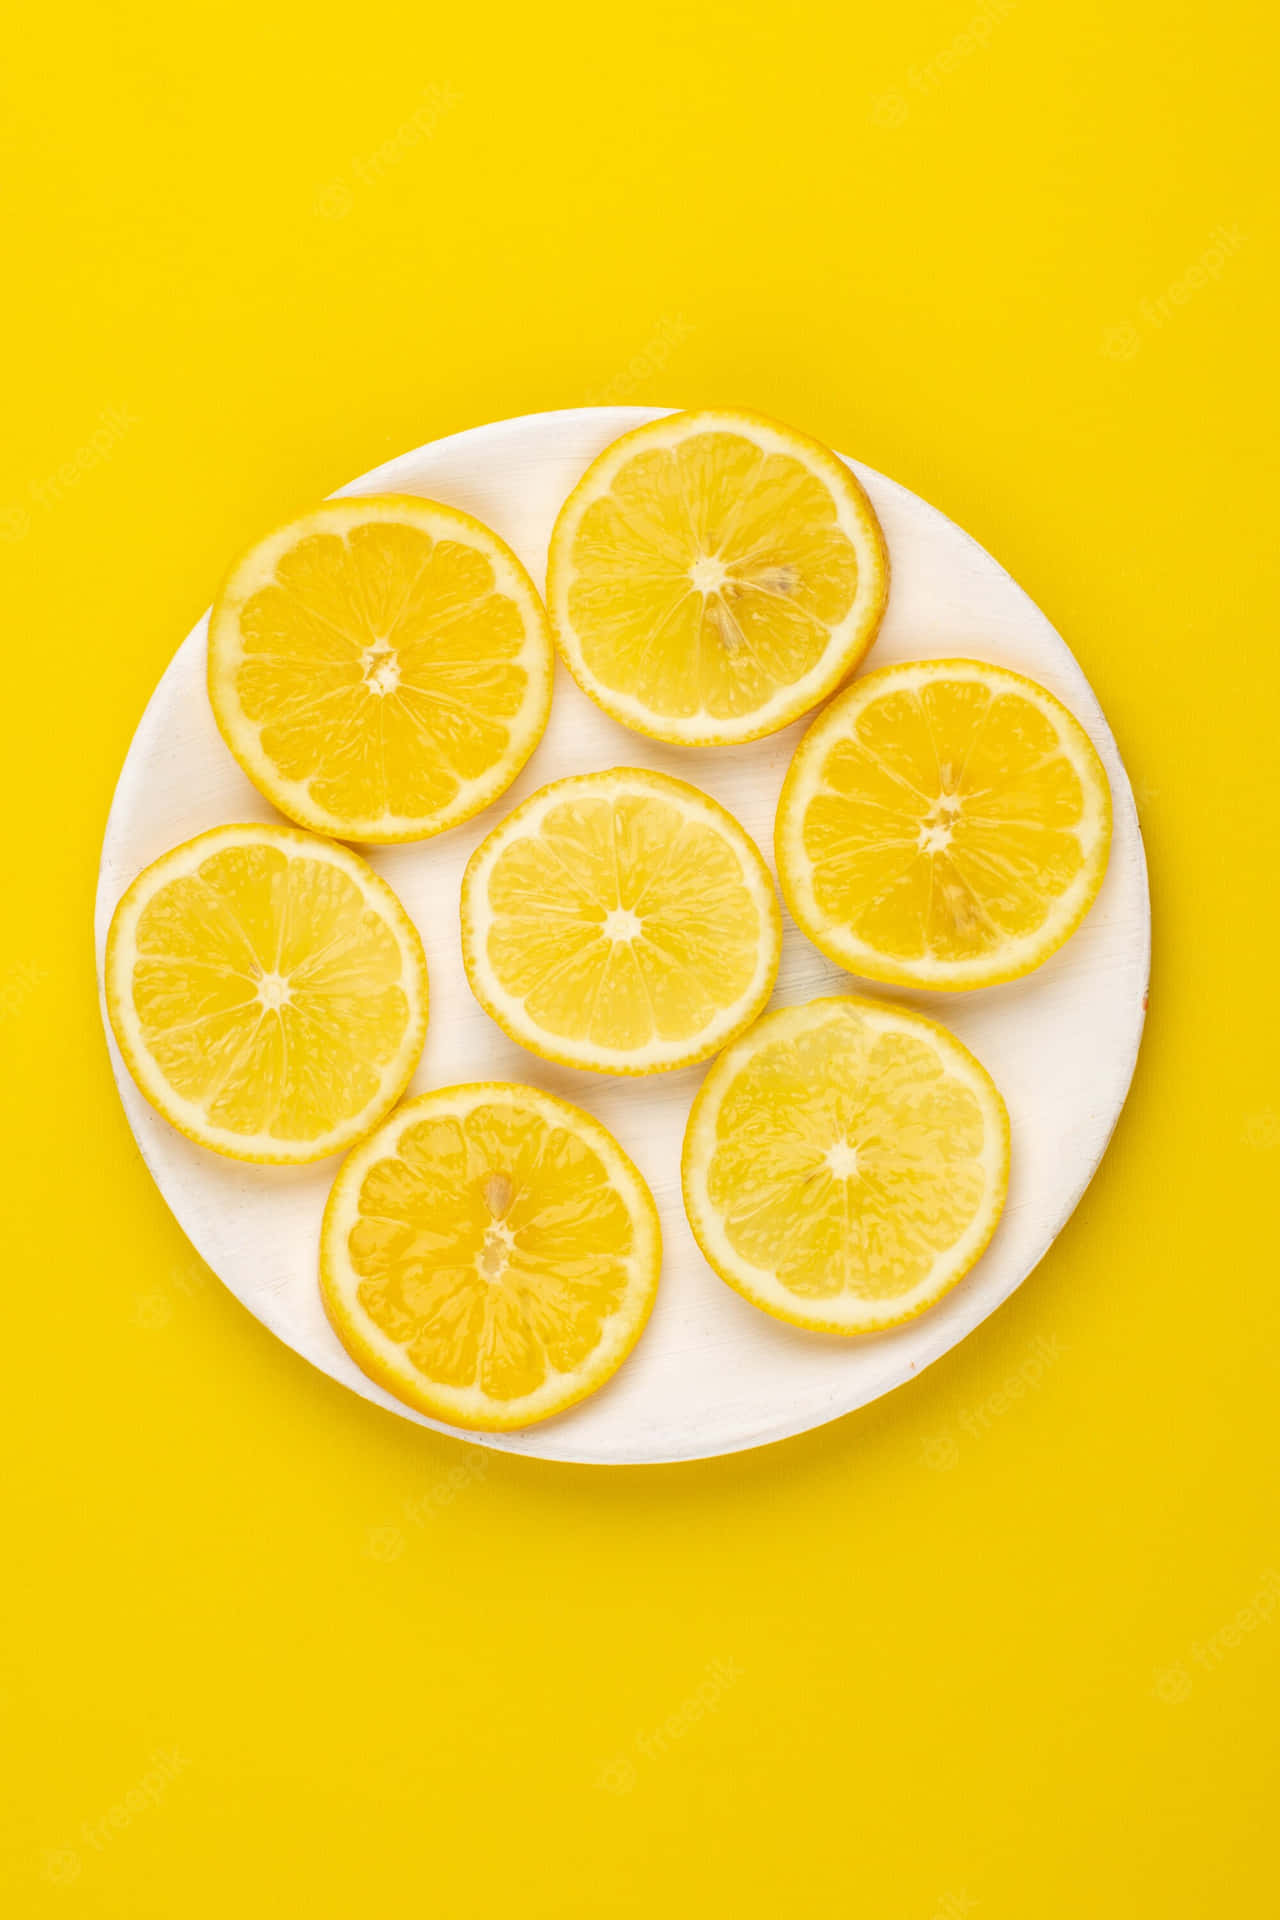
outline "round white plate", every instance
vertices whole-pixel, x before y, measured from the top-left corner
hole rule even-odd
[[[1044,616],[990,556],[940,513],[893,482],[850,460],[878,510],[893,563],[889,610],[868,664],[942,655],[973,655],[1021,670],[1058,694],[1088,730],[1108,770],[1115,805],[1114,846],[1102,892],[1081,931],[1041,970],[1015,984],[957,996],[898,993],[954,1029],[991,1070],[1010,1107],[1013,1149],[1010,1200],[993,1242],[973,1273],[921,1319],[882,1335],[849,1340],[794,1331],[754,1309],[715,1277],[694,1246],[680,1202],[679,1158],[685,1120],[702,1068],[631,1081],[550,1066],[511,1043],[472,1000],[460,959],[458,905],[461,874],[473,847],[505,811],[552,778],[620,764],[676,773],[710,792],[739,817],[769,860],[779,784],[807,722],[745,747],[673,749],[626,730],[595,709],[559,667],[548,732],[518,781],[489,811],[434,841],[372,852],[372,862],[397,891],[422,933],[430,970],[431,1016],[424,1057],[409,1092],[471,1080],[507,1079],[540,1085],[594,1111],[647,1175],[661,1214],[665,1253],[657,1307],[636,1351],[609,1385],[571,1412],[515,1435],[458,1437],[543,1458],[594,1463],[648,1463],[703,1457],[751,1447],[810,1429],[873,1400],[943,1355],[1006,1299],[1045,1254],[1094,1174],[1126,1096],[1142,1031],[1149,961],[1149,905],[1144,855],[1131,790],[1111,732],[1076,661]],[[193,1145],[158,1117],[137,1091],[108,1034],[115,1076],[139,1148],[169,1206],[205,1261],[266,1326],[319,1369],[402,1417],[433,1426],[366,1379],[340,1345],[321,1309],[316,1274],[318,1227],[337,1161],[295,1170],[239,1165]],[[139,870],[170,847],[218,823],[277,818],[230,757],[215,727],[205,693],[206,619],[183,642],[152,696],[125,761],[105,835],[96,913],[99,966],[115,901]],[[471,430],[403,455],[342,491],[422,493],[474,513],[508,540],[540,583],[555,512],[587,464],[611,439],[665,410],[617,406],[527,416]],[[775,1005],[840,991],[875,992],[827,963],[787,921]]]

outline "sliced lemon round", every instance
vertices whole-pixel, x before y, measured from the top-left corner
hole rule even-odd
[[[585,472],[560,511],[549,548],[548,603],[558,649],[582,689],[614,718],[643,733],[682,744],[738,743],[774,732],[814,706],[858,664],[874,638],[887,598],[888,562],[881,530],[865,493],[847,466],[817,441],[752,413],[718,410],[674,414],[632,430],[608,447]]]
[[[113,1033],[139,1089],[166,1119],[196,1142],[235,1159],[276,1163],[305,1163],[342,1150],[379,1122],[402,1092],[423,1050],[428,998],[426,966],[418,935],[391,888],[351,851],[289,828],[250,824],[218,827],[170,851],[143,872],[120,898],[105,949],[105,998]]]
[[[334,499],[261,540],[234,568],[215,602],[209,632],[208,689],[216,721],[234,756],[260,791],[291,819],[325,834],[368,843],[414,840],[438,833],[474,815],[507,788],[538,743],[549,713],[553,656],[545,612],[527,573],[505,543],[473,517],[429,500],[399,495]]]
[[[593,1117],[561,1099],[521,1085],[483,1084],[444,1088],[409,1102],[349,1156],[338,1175],[325,1212],[321,1245],[321,1286],[325,1309],[344,1346],[365,1372],[410,1406],[452,1425],[485,1430],[512,1430],[556,1414],[602,1386],[633,1348],[652,1310],[662,1248],[657,1210],[643,1178],[610,1133]]]
[[[776,819],[775,848],[782,893],[798,925],[830,960],[869,979],[938,990],[982,988],[1027,974],[1054,953],[1080,924],[1101,886],[1111,842],[1111,805],[1106,773],[1086,733],[1065,707],[1042,687],[1014,672],[976,660],[925,660],[883,668],[858,679],[821,715],[802,740],[784,782]]]
[[[561,779],[535,793],[501,822],[472,855],[461,891],[463,958],[473,993],[497,1023],[517,1042],[550,1061],[617,1074],[643,1074],[686,1065],[718,1049],[756,1017],[772,990],[780,959],[781,915],[770,877],[755,844],[732,816],[700,790],[661,773],[625,768]]]
[[[682,1170],[686,1211],[699,1246],[719,1276],[756,1306],[793,1325],[841,1335],[873,1332],[913,1317],[935,1302],[973,1266],[991,1237],[1006,1198],[1010,1130],[1004,1103],[985,1069],[949,1031],[913,1011],[859,998],[831,997],[769,1014],[714,1062],[693,1104],[685,1139]]]

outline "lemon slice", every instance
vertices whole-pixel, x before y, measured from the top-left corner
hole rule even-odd
[[[168,1121],[199,1144],[239,1160],[284,1163],[308,1162],[343,1149],[381,1120],[401,1093],[421,1054],[427,1017],[427,974],[419,937],[392,890],[356,854],[293,829],[253,824],[217,828],[166,853],[133,882],[116,907],[106,948],[105,995],[109,1018],[122,1054],[141,1091]]]
[[[666,775],[632,768],[565,778],[538,791],[501,822],[470,858],[462,888],[463,957],[472,991],[508,1035],[545,1059],[604,1072],[638,1075],[686,1065],[716,1050],[757,1016],[771,992],[780,959],[781,916],[771,880],[754,842],[728,813],[701,791]]]
[[[509,1431],[557,1413],[602,1386],[630,1352],[650,1315],[662,1252],[657,1210],[641,1174],[599,1121],[564,1101],[522,1085],[451,1086],[409,1102],[352,1153],[339,1172],[325,1214],[321,1245],[321,1287],[325,1310],[344,1345],[363,1370],[404,1402],[433,1417],[466,1428]]]
[[[274,805],[304,826],[353,841],[392,842],[432,836],[470,817],[506,790],[538,742],[549,712],[553,655],[544,611],[525,569],[499,537],[467,514],[411,495],[332,500],[260,541],[234,568],[215,602],[209,632],[208,689],[218,727],[246,774]]]
[[[866,495],[846,465],[818,442],[759,416],[735,411],[698,411],[667,416],[621,436],[591,464],[560,511],[549,548],[548,601],[558,649],[583,690],[613,717],[640,732],[685,745],[742,742],[774,732],[814,706],[858,664],[874,637],[887,597],[888,561],[879,525]]]
[[[973,1266],[991,1237],[1006,1198],[1010,1132],[1004,1103],[984,1068],[950,1032],[915,1012],[863,999],[832,997],[770,1013],[713,1064],[693,1104],[682,1154],[685,1206],[698,1245],[721,1278],[765,1312],[798,1326],[841,1335],[872,1332],[913,1317],[932,1304]]]
[[[1081,725],[1047,690],[1011,671],[974,660],[933,660],[886,667],[859,679],[823,713],[802,740],[782,788],[774,843],[783,895],[800,928],[835,963],[869,979],[933,989],[982,988],[1027,974],[1054,953],[1079,925],[1101,887],[1110,847],[1111,805],[1105,770]]]

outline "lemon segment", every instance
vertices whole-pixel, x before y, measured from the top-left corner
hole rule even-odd
[[[508,1035],[545,1059],[604,1072],[638,1075],[686,1065],[714,1051],[757,1016],[773,988],[780,954],[781,915],[768,871],[751,838],[725,810],[698,789],[663,774],[632,768],[566,778],[540,790],[505,819],[472,855],[462,887],[463,957],[472,991]]]
[[[701,1250],[720,1277],[757,1307],[796,1326],[840,1335],[873,1332],[913,1317],[934,1303],[971,1268],[988,1243],[1004,1204],[1008,1182],[1009,1126],[1004,1103],[985,1069],[949,1031],[913,1011],[855,998],[831,997],[769,1014],[714,1062],[695,1100],[686,1132],[682,1170],[686,1212]]]
[[[541,737],[549,711],[553,654],[544,609],[524,568],[503,541],[471,516],[415,496],[359,496],[331,501],[259,542],[233,569],[214,606],[209,632],[208,689],[218,727],[246,774],[276,807],[303,826],[340,838],[375,843],[427,838],[474,815],[508,787]]]
[[[640,732],[685,745],[742,742],[776,731],[816,704],[855,667],[873,640],[887,597],[888,561],[880,528],[866,495],[847,466],[818,442],[756,415],[732,410],[674,414],[624,434],[591,464],[561,509],[549,547],[548,604],[558,650],[584,691],[613,717]]]
[[[141,1091],[167,1120],[198,1143],[235,1159],[277,1163],[305,1163],[339,1151],[378,1123],[402,1092],[421,1054],[427,1018],[427,967],[416,932],[392,890],[351,851],[281,826],[247,825],[218,828],[170,851],[133,881],[116,908],[106,946],[105,987],[108,1015],[122,1054]]]
[[[512,1430],[559,1412],[602,1386],[634,1347],[653,1305],[661,1259],[660,1221],[648,1188],[632,1162],[600,1122],[568,1103],[526,1086],[488,1084],[445,1088],[408,1103],[352,1153],[339,1172],[326,1209],[321,1241],[321,1285],[324,1307],[341,1341],[362,1369],[401,1400],[436,1419],[471,1429]]]
[[[805,735],[786,776],[776,818],[775,848],[782,895],[801,929],[835,963],[869,979],[938,990],[976,989],[1018,978],[1048,959],[1078,927],[1097,894],[1105,872],[1111,838],[1111,805],[1106,773],[1086,733],[1067,709],[1041,686],[1009,670],[974,660],[935,660],[885,667],[858,680],[835,700]]]

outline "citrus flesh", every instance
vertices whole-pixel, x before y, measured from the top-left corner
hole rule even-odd
[[[412,495],[334,499],[262,540],[234,567],[215,604],[210,625],[208,687],[216,720],[231,751],[255,785],[291,820],[339,838],[378,843],[427,837],[467,819],[505,791],[537,744],[550,707],[552,651],[545,613],[521,562],[495,534],[469,515]]]
[[[721,1278],[761,1309],[796,1326],[843,1335],[872,1332],[911,1318],[932,1304],[971,1268],[990,1239],[1004,1202],[1008,1181],[1009,1131],[1006,1109],[988,1073],[951,1033],[914,1011],[851,997],[830,997],[770,1013],[715,1061],[695,1100],[685,1136],[683,1178],[686,1211],[701,1250]]]
[[[1066,708],[1042,687],[1016,673],[975,660],[937,660],[884,667],[859,679],[833,702],[803,738],[784,783],[776,820],[775,849],[782,893],[799,926],[829,959],[868,979],[951,991],[992,985],[1026,974],[1055,952],[1082,921],[1101,886],[1110,847],[1111,809],[1106,773],[1087,735]]]
[[[724,410],[675,414],[641,426],[610,445],[586,471],[561,510],[551,540],[548,569],[548,601],[557,647],[580,686],[607,712],[638,731],[683,744],[731,743],[760,737],[787,724],[818,702],[854,668],[873,640],[887,597],[888,563],[881,530],[866,495],[848,467],[820,443],[754,414]]]
[[[445,1088],[409,1102],[343,1163],[328,1203],[322,1232],[321,1281],[324,1306],[340,1339],[363,1370],[401,1400],[436,1419],[471,1429],[510,1430],[557,1413],[600,1387],[617,1369],[640,1335],[654,1300],[661,1257],[659,1221],[652,1197],[636,1168],[601,1123],[567,1102],[522,1085],[487,1084]]]
[[[422,1050],[427,1014],[427,974],[419,937],[390,888],[352,852],[290,828],[245,824],[218,828],[172,850],[142,873],[120,899],[109,931],[105,969],[107,1009],[116,1040],[140,1090],[170,1122],[199,1143],[235,1159],[284,1163],[308,1162],[343,1149],[383,1118],[403,1089]]]
[[[636,769],[617,769],[557,781],[532,796],[503,821],[472,855],[462,888],[463,958],[476,998],[512,1038],[546,1059],[612,1073],[648,1073],[687,1064],[712,1052],[753,1020],[772,991],[780,952],[781,916],[769,874],[752,840],[731,816],[700,790],[663,774]]]

